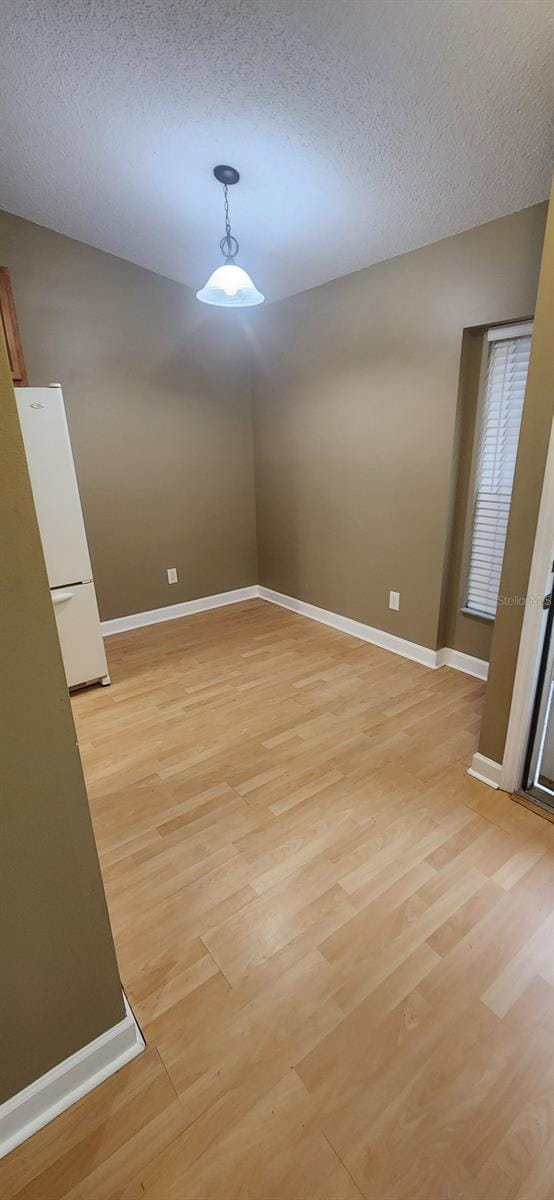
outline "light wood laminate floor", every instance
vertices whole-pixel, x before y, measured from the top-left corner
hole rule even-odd
[[[258,600],[114,637],[107,643],[113,686],[76,695],[74,708],[122,979],[149,1044],[146,1052],[0,1164],[0,1195],[31,1200],[443,1200],[550,1200],[554,1195],[552,899],[554,826],[467,776],[466,768],[476,744],[484,685],[447,668],[434,672]]]

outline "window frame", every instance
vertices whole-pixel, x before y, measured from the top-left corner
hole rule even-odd
[[[479,454],[487,394],[487,381],[490,347],[493,342],[533,335],[533,317],[483,328],[483,342],[478,394],[471,459],[471,468],[468,495],[468,506],[466,516],[466,533],[463,559],[464,601],[459,610],[463,615],[493,624],[497,615],[468,606],[469,578],[473,538],[473,527],[478,483],[477,474]]]

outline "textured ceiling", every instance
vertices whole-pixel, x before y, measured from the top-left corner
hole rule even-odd
[[[0,147],[0,207],[198,288],[217,262],[222,228],[222,193],[210,173],[219,160],[238,166],[243,179],[232,195],[233,228],[242,243],[240,259],[270,300],[281,297],[540,201],[548,194],[551,164],[549,120],[554,109],[551,0],[72,0],[7,0],[3,6]]]

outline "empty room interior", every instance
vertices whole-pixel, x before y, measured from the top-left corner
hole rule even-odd
[[[549,0],[190,0],[128,3],[13,0],[2,11],[0,224],[1,688],[2,897],[0,1059],[0,1197],[12,1200],[554,1200],[554,205],[551,198],[554,96],[554,20]]]

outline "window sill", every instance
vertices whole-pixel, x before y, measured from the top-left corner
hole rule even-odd
[[[478,620],[494,623],[495,617],[481,611],[461,606],[460,612],[464,615],[470,617],[477,618]]]

